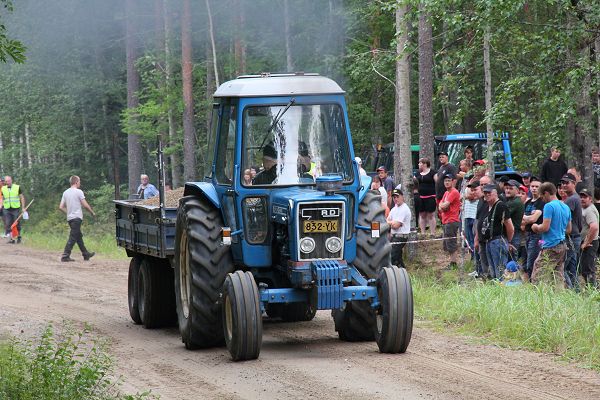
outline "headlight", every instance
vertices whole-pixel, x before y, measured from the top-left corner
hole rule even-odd
[[[311,238],[306,237],[300,240],[300,251],[306,254],[311,253],[315,248],[315,241]]]
[[[326,249],[331,253],[336,253],[340,251],[342,247],[342,243],[340,239],[337,237],[331,237],[326,240],[325,245]]]

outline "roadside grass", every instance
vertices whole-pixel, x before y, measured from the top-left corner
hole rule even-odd
[[[13,338],[6,342],[0,343],[0,399],[29,400],[131,400],[158,398],[149,392],[139,393],[132,395],[122,394],[119,388],[122,383],[121,379],[113,377],[113,361],[107,353],[107,344],[91,338],[88,329],[77,331],[67,326],[58,334],[52,325],[48,325],[38,342],[24,341]]]
[[[114,231],[114,225],[100,224],[84,224],[82,230],[84,234],[84,243],[89,250],[96,252],[96,257],[115,259],[126,259],[127,256],[123,248],[117,246]],[[62,253],[69,235],[68,225],[63,220],[62,224],[58,224],[52,229],[41,226],[33,226],[23,231],[23,243],[29,247]],[[73,250],[73,254],[77,255],[80,251],[76,244]]]
[[[541,284],[536,286],[528,284],[509,287],[490,282],[484,284],[478,281],[471,281],[459,284],[451,272],[441,279],[433,273],[420,270],[413,271],[412,278],[414,294],[415,314],[419,319],[430,321],[438,328],[449,328],[461,334],[481,337],[488,342],[515,349],[523,349],[556,354],[569,361],[577,363],[584,367],[600,371],[600,292],[590,289],[577,293],[571,290],[556,290],[553,285]]]

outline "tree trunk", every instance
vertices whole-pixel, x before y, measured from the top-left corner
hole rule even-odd
[[[210,40],[212,52],[212,58],[214,73],[214,77],[216,86],[217,88],[220,84],[218,70],[217,65],[218,65],[217,61],[216,46],[214,35],[213,23],[211,10],[210,5],[210,0],[205,0],[207,10],[209,26],[209,30]]]
[[[137,25],[135,21],[137,14],[136,4],[135,0],[126,0],[126,12],[127,16],[126,21],[126,46],[127,80],[127,104],[128,108],[136,108],[139,104],[137,93],[139,89],[139,75],[135,67],[135,63],[138,57]],[[135,193],[138,185],[142,166],[142,150],[139,135],[133,134],[128,134],[128,178],[129,194]]]
[[[23,161],[24,157],[23,148],[23,136],[21,135],[20,134],[18,138],[19,146],[19,170],[23,170],[23,165],[24,167]]]
[[[3,137],[2,139],[3,134],[4,133],[0,132],[0,155],[4,154],[4,148]],[[0,157],[0,173],[4,171],[4,166],[3,159],[4,158]],[[2,176],[3,178],[3,175]]]
[[[419,23],[419,33],[418,37],[419,43],[419,133],[420,157],[426,157],[433,162],[435,157],[434,150],[433,115],[433,47],[432,26],[429,20],[429,16],[424,7],[422,2],[420,6]]]
[[[494,140],[493,139],[493,128],[491,119],[492,99],[491,79],[490,56],[490,29],[489,26],[485,28],[484,37],[484,44],[483,48],[484,54],[484,67],[485,105],[487,141],[487,156],[489,164],[491,177],[494,178],[495,174],[493,151]]]
[[[288,0],[284,0],[284,18],[285,40],[286,56],[287,72],[294,72],[294,67],[292,59],[290,29],[289,8],[289,4]]]
[[[409,82],[410,66],[408,53],[404,50],[408,43],[408,24],[405,19],[409,10],[408,6],[400,5],[396,10],[396,33],[397,45],[396,52],[397,56],[396,67],[396,87],[395,106],[396,110],[394,140],[395,151],[394,164],[394,170],[395,184],[400,183],[405,195],[405,201],[411,210],[414,210],[412,192],[412,160],[410,147],[411,143],[410,118],[410,91]]]
[[[85,108],[84,104],[81,104],[82,131],[83,149],[84,156],[84,160],[86,165],[89,164],[89,143],[87,139],[88,139],[89,135],[89,130],[86,116],[85,112]]]
[[[244,4],[239,0],[233,0],[234,15],[235,19],[234,24],[235,28],[234,47],[235,66],[236,76],[239,76],[245,74],[246,68],[246,48],[243,36],[244,34],[245,16],[242,4]]]
[[[25,123],[25,128],[24,132],[25,136],[26,151],[27,165],[30,170],[32,167],[33,162],[31,148],[30,144],[31,140],[31,132],[29,123]],[[32,176],[32,180],[33,182],[33,178]]]
[[[192,84],[192,74],[193,70],[192,57],[191,28],[191,13],[190,0],[183,0],[182,30],[182,79],[184,108],[183,117],[183,126],[184,130],[183,145],[184,160],[183,164],[184,170],[184,178],[186,182],[194,181],[196,177],[196,168],[195,155],[196,145],[194,121],[194,108]]]
[[[175,123],[172,97],[174,93],[173,70],[171,48],[171,15],[169,9],[169,0],[163,0],[164,41],[165,61],[165,77],[168,107],[167,117],[168,121],[168,143],[171,148],[169,158],[171,169],[171,180],[172,188],[177,188],[181,186],[181,179],[179,151],[177,145],[177,131]]]

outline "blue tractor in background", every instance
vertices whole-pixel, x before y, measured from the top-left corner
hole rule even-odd
[[[182,340],[188,349],[226,345],[234,360],[256,359],[259,355],[262,341],[262,314],[288,321],[309,321],[318,310],[330,310],[340,339],[350,341],[375,340],[381,352],[404,353],[411,339],[413,318],[413,298],[410,280],[406,270],[391,265],[388,231],[379,195],[369,190],[371,178],[359,175],[354,156],[343,90],[332,80],[313,74],[265,74],[238,78],[223,84],[216,90],[204,181],[187,183],[177,209],[145,208],[127,201],[117,201],[117,240],[132,258],[133,272],[130,265],[130,314],[135,321],[149,327],[164,325],[168,321],[173,297]],[[174,286],[155,283],[173,278]],[[253,178],[247,179],[253,169],[259,171]]]
[[[487,158],[487,133],[466,133],[462,134],[436,135],[434,143],[435,154],[442,151],[447,152],[449,157],[449,162],[457,167],[464,156],[464,151],[467,146],[472,147],[474,160]],[[496,177],[505,175],[512,179],[522,181],[521,175],[513,169],[510,134],[506,132],[494,133],[494,143],[493,152],[495,173]],[[393,172],[394,164],[394,143],[375,146],[369,151],[363,151],[363,168],[371,175],[376,175],[376,170],[379,166],[383,166],[389,171]],[[411,145],[411,152],[413,172],[418,171],[419,145]],[[432,163],[437,170],[439,160],[435,159]]]

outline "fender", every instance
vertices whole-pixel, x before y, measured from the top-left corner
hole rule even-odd
[[[358,196],[358,204],[360,204],[368,191],[370,190],[371,185],[372,181],[372,177],[363,175],[360,175],[360,184]]]
[[[208,199],[217,209],[220,209],[220,203],[218,195],[212,183],[204,182],[189,182],[185,184],[184,192],[184,196],[190,195],[194,195]]]

